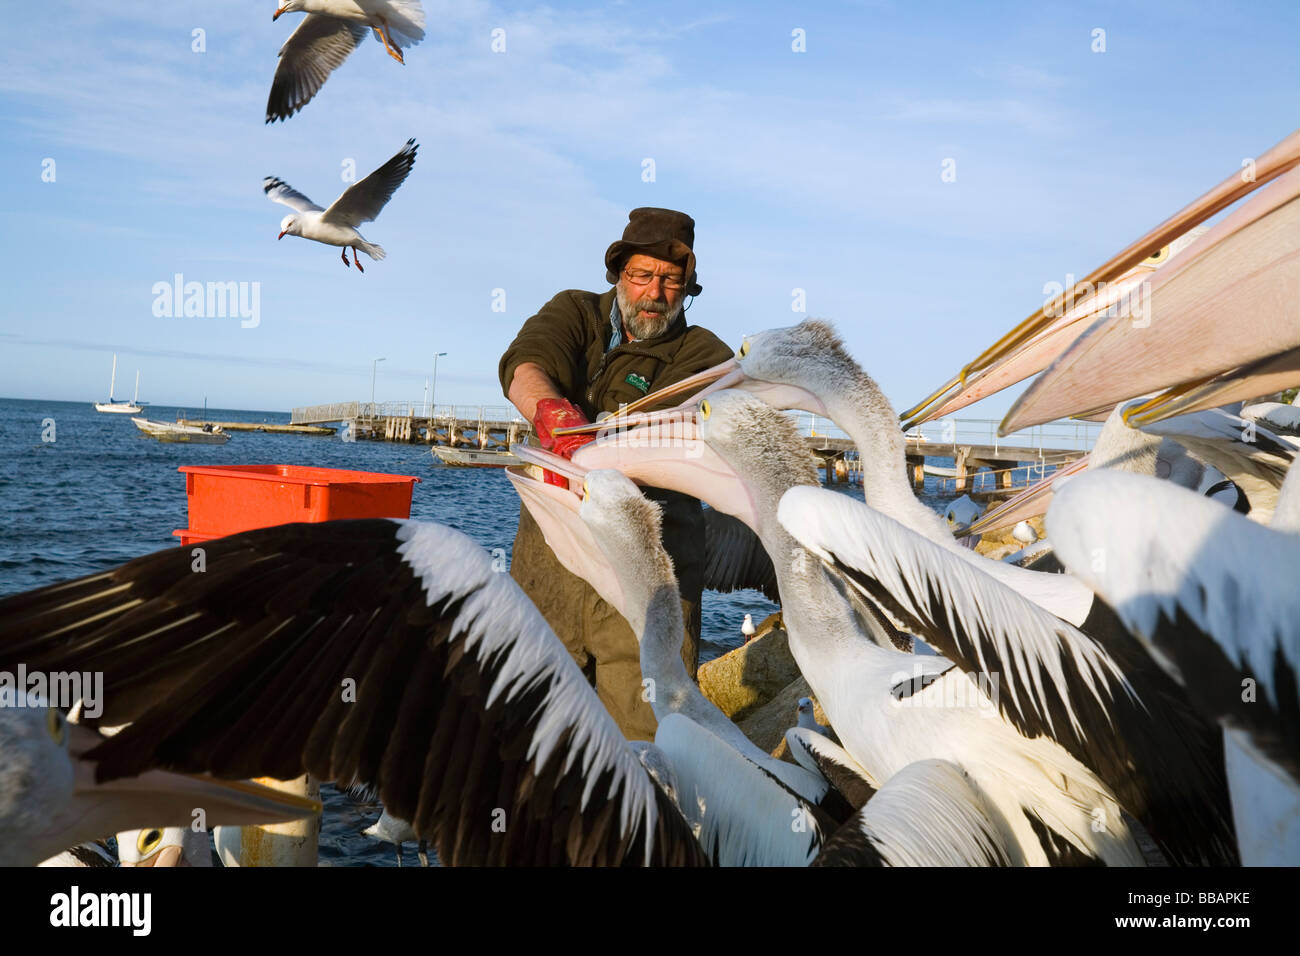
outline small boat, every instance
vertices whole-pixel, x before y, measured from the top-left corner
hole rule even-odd
[[[139,378],[139,370],[136,374],[135,393],[132,402],[116,401],[114,397],[117,358],[115,353],[113,357],[112,374],[110,388],[110,397],[107,403],[95,403],[94,407],[98,412],[115,413],[129,413],[134,414],[142,411],[142,407],[138,402]]]
[[[434,445],[431,450],[432,454],[445,465],[461,467],[503,467],[522,464],[519,458],[507,451],[501,450],[485,450]]]
[[[229,440],[230,435],[222,429],[220,425],[211,425],[197,426],[151,420],[133,416],[132,422],[144,433],[161,441],[220,444]]]

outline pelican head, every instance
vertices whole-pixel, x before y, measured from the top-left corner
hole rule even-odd
[[[62,713],[38,697],[21,695],[16,706],[0,706],[0,865],[34,865],[67,847],[138,826],[142,821],[157,820],[166,825],[189,825],[196,810],[202,810],[207,823],[283,822],[320,811],[319,803],[276,793],[254,785],[154,770],[135,777],[96,781],[96,762],[90,754],[107,739],[91,729],[68,722]]]
[[[296,218],[292,213],[284,217],[280,225],[280,232],[276,239],[282,239],[284,235],[301,235],[301,228]]]
[[[211,863],[208,832],[204,831],[195,831],[187,827],[156,827],[120,832],[116,836],[120,866],[128,867],[210,867]]]

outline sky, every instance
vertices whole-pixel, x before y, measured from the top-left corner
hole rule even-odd
[[[1083,274],[1293,131],[1300,115],[1300,5],[1289,3],[764,3],[566,3],[424,2],[428,35],[397,64],[369,37],[297,116],[270,126],[262,122],[278,50],[303,15],[272,17],[276,0],[50,0],[24,8],[23,41],[0,48],[0,208],[6,235],[0,267],[0,397],[86,401],[106,399],[112,354],[119,355],[117,398],[128,396],[138,368],[142,398],[158,406],[271,409],[369,398],[375,358],[377,400],[421,401],[438,352],[437,402],[503,404],[496,364],[521,324],[561,289],[605,290],[603,255],[637,205],[678,208],[695,217],[700,294],[687,317],[736,345],[744,334],[816,317],[835,322],[851,351],[900,409],[918,400],[1044,301],[1044,285]],[[420,144],[414,171],[364,235],[389,251],[362,274],[341,264],[337,248],[276,234],[286,209],[263,196],[262,177],[279,176],[323,206],[414,137]],[[251,317],[168,314],[159,292],[180,274],[185,282],[239,283]],[[1018,389],[966,409],[961,417],[1000,418]]]

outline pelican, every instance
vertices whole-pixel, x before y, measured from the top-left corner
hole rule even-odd
[[[1270,528],[1178,487],[1132,475],[1101,473],[1080,476],[1058,492],[1047,519],[1062,561],[1101,593],[1162,666],[1189,689],[1189,699],[1224,727],[1228,776],[1242,861],[1252,865],[1295,865],[1300,862],[1300,695],[1300,632],[1295,625],[1300,609],[1291,573],[1300,557],[1300,480],[1293,466]],[[1119,536],[1096,520],[1101,507],[1124,528]]]
[[[67,662],[104,673],[104,723],[130,725],[94,749],[98,778],[114,782],[160,765],[227,778],[312,776],[319,780],[372,785],[385,807],[433,844],[443,864],[703,864],[706,860],[680,812],[652,782],[571,657],[512,579],[496,570],[491,555],[464,535],[440,525],[375,519],[280,526],[210,541],[205,575],[192,574],[186,552],[175,549],[139,558],[113,570],[0,600],[0,658],[58,671]]]
[[[189,825],[193,807],[203,807],[209,822],[240,824],[283,822],[321,811],[319,804],[246,783],[191,776],[155,769],[132,776],[107,774],[98,750],[114,740],[67,721],[62,711],[48,706],[43,698],[21,695],[15,706],[0,706],[0,866],[29,866],[45,860],[69,846],[105,836],[147,820]],[[24,595],[4,602],[10,607]]]
[[[149,828],[116,833],[120,866],[127,867],[212,867],[211,842],[208,832],[204,830],[196,831],[188,826],[182,827]]]
[[[1083,409],[1111,408],[1117,402],[1160,391],[1127,414],[1131,424],[1148,424],[1163,417],[1217,407],[1294,385],[1300,353],[1300,320],[1294,295],[1300,276],[1300,169],[1292,168],[1241,205],[1194,243],[1177,261],[1154,275],[1142,317],[1124,308],[1092,325],[1019,397],[1000,425],[1002,435]],[[1287,149],[1291,166],[1300,161],[1300,132],[1274,150]]]
[[[703,447],[684,448],[680,441],[637,441],[631,433],[604,436],[574,455],[576,467],[617,467],[638,481],[691,494],[744,520],[763,540],[777,571],[791,651],[852,758],[874,779],[886,781],[910,762],[943,758],[959,765],[996,808],[996,818],[1017,864],[1091,859],[1130,865],[1142,862],[1110,788],[1050,733],[1107,765],[1118,786],[1129,793],[1138,817],[1159,816],[1165,841],[1186,849],[1181,858],[1193,858],[1220,838],[1196,825],[1194,839],[1173,832],[1188,825],[1184,811],[1213,831],[1214,811],[1200,808],[1202,786],[1183,796],[1167,775],[1189,776],[1172,752],[1185,750],[1177,740],[1152,741],[1144,712],[1139,730],[1128,723],[1141,709],[1118,668],[1091,642],[1038,609],[1038,625],[1058,648],[1050,657],[1018,651],[1001,636],[989,642],[995,609],[960,608],[943,614],[970,621],[979,650],[935,631],[942,644],[961,653],[956,660],[895,652],[882,629],[865,640],[841,587],[788,533],[793,524],[776,514],[783,494],[822,493],[815,487],[816,471],[786,417],[751,395],[727,390],[700,402],[697,429]],[[961,586],[969,596],[982,588],[1002,608],[1016,596],[1002,595],[963,560]],[[1011,682],[994,702],[967,676],[985,674],[1006,668]],[[1177,812],[1146,814],[1168,799],[1182,805]],[[1099,831],[1092,827],[1097,814],[1108,822]],[[905,542],[890,541],[888,546],[905,554]],[[674,424],[686,437],[693,423]],[[1016,609],[1019,616],[1032,617],[1034,611]],[[1143,738],[1130,744],[1125,732]],[[844,496],[827,493],[868,511]],[[1016,674],[1025,665],[1036,673]]]

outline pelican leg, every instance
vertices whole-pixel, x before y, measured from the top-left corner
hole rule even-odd
[[[386,23],[381,19],[378,31],[387,51],[396,60],[404,65],[404,57],[401,51],[392,40]]]
[[[351,266],[346,254],[347,252],[347,247],[343,247],[341,255],[344,266]]]
[[[427,841],[422,839],[419,843],[417,852],[422,866],[427,867],[429,866],[429,862],[427,852]]]
[[[355,265],[359,272],[364,273],[364,270],[361,264],[358,251],[355,246],[352,247],[354,255],[353,257]]]

